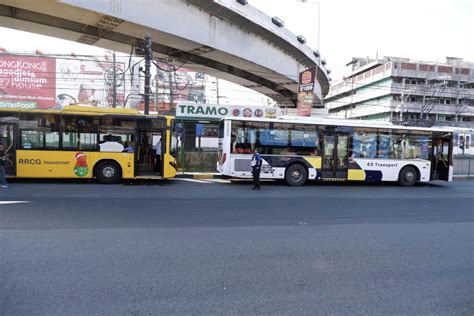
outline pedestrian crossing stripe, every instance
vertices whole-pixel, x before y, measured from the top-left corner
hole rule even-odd
[[[18,204],[31,203],[31,201],[0,201],[0,205],[11,204]]]
[[[231,182],[230,180],[220,179],[202,179],[184,178],[174,178],[171,180],[180,181],[190,182],[199,183],[208,183],[206,184],[213,183],[217,183],[230,184]]]

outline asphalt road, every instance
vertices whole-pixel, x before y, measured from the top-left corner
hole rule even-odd
[[[427,315],[474,315],[474,206],[474,181],[464,180],[403,188],[393,184],[314,184],[296,188],[277,183],[264,183],[262,191],[252,191],[248,183],[222,183],[174,180],[165,182],[106,185],[69,182],[18,182],[0,193],[0,315],[144,315],[193,314],[378,315],[384,314]]]

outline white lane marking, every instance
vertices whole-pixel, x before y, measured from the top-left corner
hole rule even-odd
[[[27,203],[31,203],[31,201],[0,201],[0,205],[5,204],[18,204]]]
[[[230,184],[231,182],[230,180],[220,179],[210,179],[207,181],[216,182],[214,183],[219,183]]]
[[[232,182],[230,180],[220,179],[201,179],[183,178],[173,178],[173,180],[178,181],[183,181],[199,183],[208,183],[206,184],[213,183],[219,183],[228,184]]]

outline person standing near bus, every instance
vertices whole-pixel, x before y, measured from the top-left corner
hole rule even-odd
[[[160,138],[156,144],[155,153],[155,166],[154,168],[155,172],[161,173],[161,155],[162,151],[161,136]]]
[[[262,159],[260,155],[257,150],[258,149],[254,149],[254,153],[252,157],[250,165],[251,165],[254,184],[253,190],[260,190],[260,174],[262,163]]]
[[[5,168],[7,157],[6,158],[6,153],[4,150],[4,145],[2,144],[0,144],[0,184],[2,188],[8,188],[8,184],[6,180],[6,172]]]

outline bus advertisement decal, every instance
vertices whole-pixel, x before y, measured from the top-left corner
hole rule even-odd
[[[81,152],[77,152],[75,155],[76,163],[74,169],[74,174],[79,177],[83,177],[87,176],[88,173],[87,156],[85,153]]]

